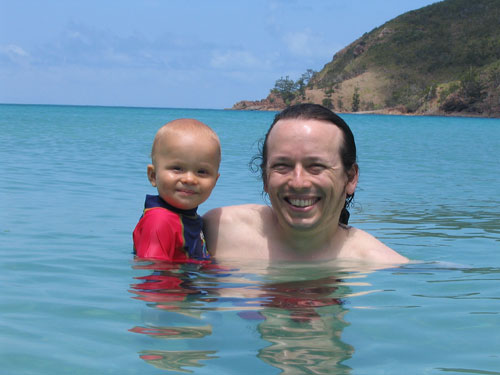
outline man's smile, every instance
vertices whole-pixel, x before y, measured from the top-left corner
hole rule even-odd
[[[285,197],[285,201],[293,206],[303,208],[309,207],[313,205],[319,201],[321,199],[318,197],[301,198],[289,197]]]

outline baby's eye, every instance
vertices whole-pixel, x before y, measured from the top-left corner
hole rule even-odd
[[[174,165],[170,167],[170,169],[176,172],[178,172],[182,171],[182,167],[180,166]]]
[[[209,171],[205,169],[201,169],[197,171],[197,174],[201,176],[205,176],[209,174]]]

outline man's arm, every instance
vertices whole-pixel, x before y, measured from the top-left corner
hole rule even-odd
[[[223,208],[221,206],[220,208],[216,208],[209,211],[203,215],[203,232],[207,247],[207,249],[211,256],[215,256],[217,252],[218,244],[219,234],[221,230],[221,220]]]

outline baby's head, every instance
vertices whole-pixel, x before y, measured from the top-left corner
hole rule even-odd
[[[151,154],[152,164],[148,165],[147,170],[148,178],[152,186],[156,187],[161,198],[170,205],[182,209],[192,209],[207,200],[219,176],[219,168],[221,157],[220,143],[217,134],[209,127],[196,119],[180,119],[169,122],[159,129],[154,140]]]

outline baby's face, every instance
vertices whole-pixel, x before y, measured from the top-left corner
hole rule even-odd
[[[210,195],[219,176],[218,170],[219,166],[219,151],[218,144],[215,140],[205,137],[198,137],[194,134],[180,132],[174,136],[170,135],[162,139],[154,158],[154,165],[148,166],[148,177],[152,185],[156,187],[161,198],[172,206],[182,209],[192,209],[204,202]]]

